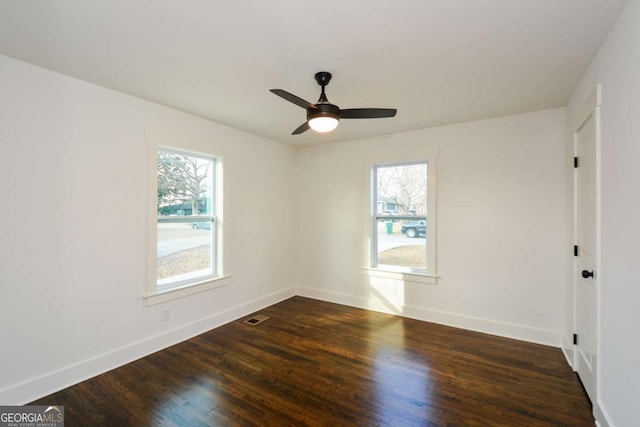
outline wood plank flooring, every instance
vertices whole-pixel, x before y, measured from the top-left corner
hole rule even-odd
[[[576,376],[567,364],[559,349],[516,341],[300,297],[294,297],[259,312],[271,318],[254,326],[243,323],[244,318],[34,402],[39,405],[65,405],[66,426],[438,426],[594,426],[590,405]]]

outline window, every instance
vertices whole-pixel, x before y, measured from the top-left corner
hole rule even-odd
[[[218,214],[219,210],[219,160],[211,156],[174,149],[158,148],[155,166],[156,177],[153,212],[155,227],[152,231],[154,249],[150,248],[149,281],[147,296],[148,303],[153,304],[214,287],[212,283],[221,277],[221,247],[220,242],[221,228]]]
[[[406,269],[410,271],[427,272],[427,229],[426,224],[427,216],[427,162],[409,164],[374,166],[374,192],[377,211],[375,215],[375,226],[373,231],[375,246],[372,256],[374,267],[386,267]]]
[[[379,155],[369,163],[369,218],[369,264],[365,269],[368,275],[429,283],[435,283],[436,273],[435,241],[436,237],[435,180],[435,155],[414,155],[403,153],[388,153]],[[387,163],[378,162],[381,157],[388,157],[391,162]]]

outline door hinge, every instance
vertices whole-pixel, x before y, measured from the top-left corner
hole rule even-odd
[[[574,157],[574,168],[578,168],[579,166],[579,159],[578,157]]]
[[[573,344],[576,345],[577,345],[578,341],[578,335],[574,333],[573,336]]]
[[[579,256],[579,249],[578,245],[574,245],[573,249],[573,253],[575,257]]]

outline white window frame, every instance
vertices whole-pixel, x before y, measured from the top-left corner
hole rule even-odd
[[[228,273],[226,250],[223,238],[224,213],[223,205],[223,158],[212,153],[204,152],[195,144],[182,140],[177,144],[158,138],[154,140],[147,140],[148,146],[148,183],[147,190],[148,197],[147,210],[148,214],[147,265],[147,277],[144,297],[147,306],[151,306],[212,289],[228,285],[230,277]],[[215,161],[215,171],[212,207],[213,211],[209,214],[200,218],[211,218],[213,222],[211,230],[215,257],[212,261],[213,274],[173,283],[169,286],[158,285],[157,274],[157,159],[160,151],[212,159]],[[181,218],[195,218],[186,216]]]
[[[383,150],[369,155],[364,159],[366,191],[365,204],[366,219],[363,223],[367,226],[364,232],[366,238],[366,258],[363,273],[368,276],[412,282],[431,284],[437,283],[437,188],[437,150],[425,148],[420,148],[412,151],[400,150]],[[427,243],[427,262],[426,269],[413,269],[405,267],[384,265],[380,266],[375,265],[377,254],[377,222],[376,179],[375,175],[377,167],[407,165],[427,162]]]

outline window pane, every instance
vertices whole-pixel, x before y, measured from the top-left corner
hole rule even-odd
[[[215,274],[215,258],[214,195],[215,160],[169,150],[159,150],[157,159],[158,179],[157,210],[158,214],[157,235],[157,286],[179,286]]]
[[[182,216],[203,215],[211,215],[214,210],[213,201],[213,189],[214,161],[210,159],[184,155],[168,151],[159,151],[158,156],[158,215],[178,215]]]
[[[376,167],[375,173],[376,185],[376,226],[374,230],[374,236],[376,241],[375,266],[384,265],[423,270],[427,269],[427,164],[423,163]]]
[[[414,225],[413,222],[397,220],[397,222],[389,221],[378,221],[376,230],[377,248],[377,255],[378,265],[389,265],[403,267],[408,267],[412,269],[426,269],[427,265],[426,250],[426,239],[424,234],[420,237],[416,236],[412,238],[402,233],[402,228],[403,224],[408,224],[410,228]],[[413,232],[409,230],[409,235]]]
[[[210,219],[194,222],[163,222],[159,218],[157,233],[157,273],[158,285],[168,284],[201,277],[213,274],[212,263],[212,244],[213,223]]]

